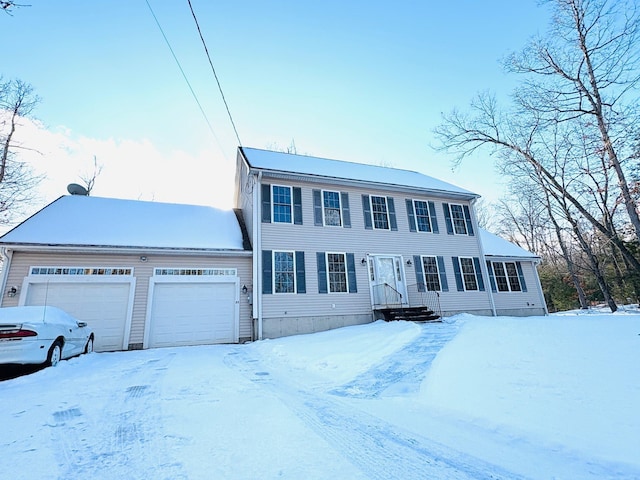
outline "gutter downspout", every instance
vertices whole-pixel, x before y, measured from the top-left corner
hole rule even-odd
[[[6,290],[9,270],[11,265],[12,255],[13,251],[9,250],[5,247],[0,247],[0,253],[3,258],[2,278],[0,284],[0,306],[2,306],[4,297]]]
[[[262,260],[261,221],[260,208],[262,204],[262,200],[261,196],[262,190],[261,186],[262,174],[261,170],[255,177],[253,201],[253,225],[254,237],[253,268],[254,289],[253,290],[253,301],[255,310],[254,314],[257,319],[258,325],[257,339],[262,341],[263,337],[262,289]]]
[[[481,258],[481,272],[485,279],[487,280],[486,289],[489,295],[490,305],[492,312],[493,316],[497,316],[497,313],[492,289],[490,283],[490,278],[487,267],[487,262],[484,249],[482,242],[480,229],[477,222],[475,212],[475,205],[477,198],[473,198],[470,203],[472,207],[472,219],[475,229],[477,233],[478,243],[480,248]]]
[[[538,260],[533,262],[534,270],[536,274],[536,284],[541,302],[544,308],[545,315],[549,316],[549,313],[545,298],[544,297],[544,293],[542,288],[540,279],[537,268],[541,262],[542,261]]]

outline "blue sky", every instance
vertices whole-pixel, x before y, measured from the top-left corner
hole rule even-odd
[[[257,148],[286,147],[294,140],[299,153],[421,171],[494,200],[501,189],[488,154],[472,158],[453,173],[449,156],[433,150],[433,128],[440,123],[442,112],[465,107],[476,92],[489,89],[506,98],[519,78],[505,75],[498,61],[511,51],[520,50],[532,35],[545,32],[550,16],[535,0],[452,0],[445,2],[409,1],[388,2],[378,1],[219,1],[191,0],[243,144]],[[6,78],[20,78],[32,84],[42,100],[35,113],[41,124],[32,134],[49,138],[41,144],[31,135],[22,141],[35,143],[42,154],[30,161],[48,177],[43,184],[43,201],[49,201],[64,193],[64,186],[88,171],[94,154],[104,167],[93,194],[101,196],[232,206],[232,171],[237,143],[186,1],[148,0],[154,11],[212,125],[212,134],[169,51],[145,0],[69,0],[65,2],[31,0],[31,6],[14,10],[13,16],[0,15],[3,49],[1,73]]]

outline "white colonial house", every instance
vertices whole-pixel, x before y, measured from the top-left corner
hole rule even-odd
[[[540,258],[479,228],[474,213],[476,194],[417,172],[240,147],[237,154],[235,210],[225,211],[207,207],[70,195],[59,198],[0,238],[4,264],[1,280],[1,306],[28,305],[55,305],[92,324],[96,333],[96,349],[104,351],[183,345],[230,343],[320,331],[343,326],[366,323],[379,318],[394,319],[431,320],[461,312],[521,316],[547,313],[536,269]]]

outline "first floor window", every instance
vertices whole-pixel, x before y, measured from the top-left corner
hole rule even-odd
[[[494,262],[492,263],[497,289],[499,292],[518,291],[522,291],[522,290],[516,265],[514,262]]]
[[[327,253],[327,265],[328,273],[329,293],[343,293],[348,292],[347,275],[345,254],[341,253]]]
[[[432,256],[423,256],[422,259],[423,269],[425,280],[425,286],[428,291],[441,291],[440,279],[437,261],[436,257]]]
[[[473,260],[472,258],[461,257],[459,258],[460,266],[464,287],[465,290],[478,290],[478,286],[476,277],[476,273]]]
[[[282,252],[274,251],[273,256],[274,292],[277,293],[295,293],[295,267],[294,252]]]

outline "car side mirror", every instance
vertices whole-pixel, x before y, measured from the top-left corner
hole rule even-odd
[[[87,323],[85,322],[79,321],[78,323],[77,321],[78,327],[82,328],[87,326]]]

